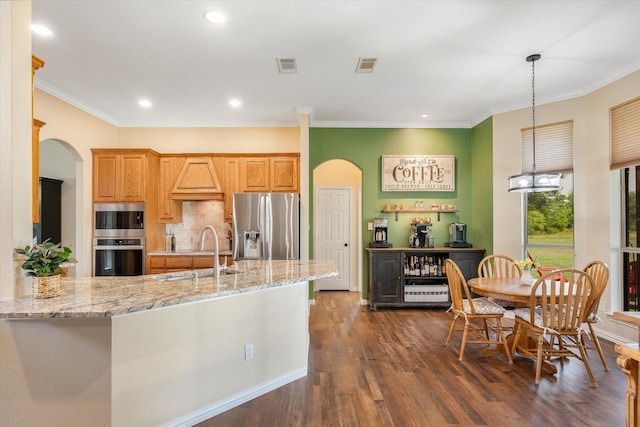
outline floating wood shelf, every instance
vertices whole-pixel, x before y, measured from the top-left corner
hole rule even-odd
[[[395,213],[395,221],[398,222],[398,213],[437,213],[437,220],[440,221],[440,213],[452,213],[460,211],[456,209],[439,210],[425,209],[415,209],[411,208],[411,209],[401,209],[396,210],[392,209],[384,209],[380,212],[387,213]]]

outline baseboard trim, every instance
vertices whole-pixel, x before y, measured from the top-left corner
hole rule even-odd
[[[166,426],[185,427],[189,427],[204,421],[215,416],[240,405],[289,383],[306,376],[307,374],[307,367],[305,367],[270,381],[263,383],[223,400],[214,403],[201,409],[185,415],[164,425]]]
[[[598,328],[594,328],[595,331],[599,339],[603,339],[611,342],[615,344],[621,343],[624,344],[629,344],[635,342],[633,341],[625,338],[614,334],[612,334],[602,329]]]

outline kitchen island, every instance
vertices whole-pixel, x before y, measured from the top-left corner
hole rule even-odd
[[[337,270],[331,261],[242,261],[231,266],[218,282],[200,269],[197,280],[192,273],[179,280],[167,280],[171,275],[106,278],[62,278],[62,296],[50,299],[34,299],[30,296],[0,301],[0,410],[5,425],[136,425],[192,425],[306,375],[308,350],[308,281],[337,275]]]

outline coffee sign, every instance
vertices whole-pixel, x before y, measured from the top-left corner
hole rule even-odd
[[[455,191],[455,159],[453,155],[412,156],[386,155],[388,156],[382,156],[382,191],[430,191],[451,192]]]

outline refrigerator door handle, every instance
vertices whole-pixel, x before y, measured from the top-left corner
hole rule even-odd
[[[286,247],[287,259],[296,259],[294,252],[294,227],[295,203],[294,196],[292,193],[291,195],[287,195],[285,199],[286,205],[287,220],[286,221]]]
[[[267,202],[266,204],[267,212],[267,234],[268,232],[266,245],[267,247],[267,255],[264,259],[271,259],[272,255],[273,245],[273,207],[271,204],[271,195],[266,193],[265,197]]]

